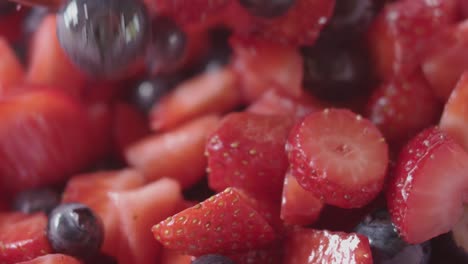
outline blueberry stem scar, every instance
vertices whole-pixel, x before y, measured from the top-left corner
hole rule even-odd
[[[64,0],[11,0],[9,1],[14,2],[22,5],[31,6],[35,6],[46,7],[52,9],[57,9],[62,5],[63,1]]]

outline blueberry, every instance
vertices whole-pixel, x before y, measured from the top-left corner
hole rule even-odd
[[[239,0],[240,4],[243,6],[251,13],[255,16],[268,18],[272,18],[280,16],[286,13],[289,9],[295,2],[295,0]]]
[[[152,25],[151,39],[148,48],[147,62],[150,72],[154,73],[159,72],[171,72],[178,67],[180,63],[183,59],[187,48],[187,35],[174,21],[167,17],[163,16],[159,16],[153,20]]]
[[[232,49],[228,41],[230,36],[232,32],[225,28],[216,28],[211,31],[209,35],[210,47],[208,51],[201,60],[200,67],[201,72],[208,71],[216,70],[222,68],[230,62],[232,54]]]
[[[58,253],[66,254],[83,259],[88,259],[94,257],[99,253],[104,237],[104,231],[102,221],[90,208],[85,205],[77,203],[66,203],[58,206],[50,213],[47,228],[47,237],[54,251]]]
[[[74,63],[85,72],[94,77],[112,78],[126,71],[142,54],[147,44],[149,28],[149,19],[144,4],[139,0],[69,0],[58,12],[57,19],[57,31],[59,42]]]
[[[15,196],[13,203],[13,208],[14,210],[30,214],[41,211],[48,213],[53,209],[59,204],[60,198],[59,194],[55,191],[51,189],[37,189],[27,190],[20,193]]]
[[[386,210],[379,210],[367,216],[357,227],[355,231],[368,237],[371,247],[373,259],[375,264],[425,264],[429,261],[431,249],[430,243],[410,245],[401,239],[396,229],[391,220],[390,216]]]
[[[192,261],[192,264],[235,264],[232,260],[224,256],[220,255],[211,254],[209,255],[205,255],[197,258],[196,260]]]
[[[336,31],[353,30],[364,31],[370,23],[377,12],[375,5],[373,0],[348,0],[344,1],[337,1],[336,4],[333,16],[329,23],[329,27],[333,27]]]
[[[0,3],[0,15],[5,15],[9,14],[14,11],[16,10],[17,6],[18,5],[9,1],[3,1],[1,2]]]
[[[135,88],[132,92],[132,100],[134,105],[144,113],[148,113],[151,109],[155,103],[156,103],[165,95],[170,91],[179,83],[180,79],[176,76],[169,76],[159,75],[149,79],[143,80],[137,84]]]

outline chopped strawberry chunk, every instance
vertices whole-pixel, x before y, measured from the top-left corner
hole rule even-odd
[[[243,198],[236,189],[229,188],[224,191],[208,199],[197,205],[174,215],[154,226],[152,230],[156,240],[160,241],[165,247],[178,250],[185,253],[198,256],[211,253],[229,253],[240,252],[244,250],[261,248],[267,245],[274,240],[275,236],[273,229],[259,213],[251,207],[248,201]]]
[[[254,197],[274,201],[280,201],[284,177],[288,166],[288,162],[284,148],[289,131],[293,124],[293,120],[289,117],[261,115],[246,112],[242,113],[231,113],[223,119],[216,130],[209,138],[206,147],[208,157],[209,183],[210,187],[217,191],[221,191],[228,187],[236,187],[244,190]]]
[[[93,152],[93,156],[95,160],[100,160],[106,157],[112,152],[113,148],[113,138],[112,134],[113,130],[113,119],[114,109],[110,105],[103,103],[93,103],[88,105],[87,106],[87,112],[90,122],[91,126],[90,133],[92,140]]]
[[[378,129],[369,121],[347,110],[337,109],[327,109],[321,112],[316,112],[308,115],[298,124],[291,131],[286,149],[293,174],[303,188],[310,191],[329,204],[345,208],[352,208],[361,207],[373,200],[382,189],[387,168],[388,160],[388,147]]]
[[[12,86],[19,84],[22,80],[24,76],[24,71],[23,67],[13,51],[4,37],[0,37],[0,95],[2,96],[9,93],[7,92],[11,89],[15,87]]]
[[[456,87],[452,92],[445,106],[440,122],[440,128],[455,139],[467,152],[468,150],[468,72],[463,74]]]
[[[290,234],[285,243],[286,243],[284,264],[305,264],[328,263],[345,263],[368,264],[373,263],[371,250],[368,239],[363,235],[351,233],[333,232],[309,229],[298,229]]]
[[[39,256],[51,253],[52,249],[51,249],[45,233],[47,222],[47,217],[45,214],[41,213],[30,215],[19,213],[0,213],[0,259],[1,263],[10,264],[31,260]]]
[[[21,262],[18,264],[83,264],[80,261],[70,256],[61,254],[46,254],[48,255],[41,256],[29,261]]]
[[[453,139],[437,128],[428,128],[410,141],[400,154],[398,162],[394,172],[394,177],[389,187],[387,195],[388,208],[393,220],[401,235],[408,243],[415,244],[423,242],[441,234],[450,231],[460,218],[463,211],[463,202],[467,201],[468,185],[468,154]]]
[[[198,182],[205,174],[207,161],[204,155],[204,149],[208,135],[214,130],[219,121],[219,116],[208,115],[191,121],[179,127],[174,130],[159,134],[152,135],[137,142],[128,148],[126,152],[126,159],[129,164],[135,167],[142,172],[148,182],[156,180],[163,177],[173,178],[179,181],[183,188],[187,188]]]

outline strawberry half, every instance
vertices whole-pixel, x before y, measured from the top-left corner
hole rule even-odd
[[[61,254],[49,254],[42,256],[29,261],[21,262],[17,264],[83,264],[80,261],[70,256]]]
[[[212,253],[217,253],[219,254],[241,252],[245,250],[261,248],[267,245],[275,239],[275,234],[272,228],[260,214],[252,208],[250,204],[236,189],[230,188],[194,206],[172,216],[151,228],[156,239],[167,248],[178,250],[184,253],[197,256]]]
[[[387,195],[388,208],[393,220],[401,235],[408,243],[415,244],[421,243],[441,234],[450,231],[460,218],[463,210],[463,202],[467,202],[468,192],[468,154],[453,139],[437,128],[428,128],[418,135],[407,144],[400,154],[394,173],[394,177],[389,187]]]
[[[46,236],[47,217],[45,214],[41,213],[30,215],[19,213],[0,213],[0,263],[11,264],[17,263],[23,261],[31,260],[37,257],[50,253],[52,250]]]
[[[208,140],[206,147],[208,158],[209,183],[210,187],[217,191],[221,191],[228,187],[236,187],[242,189],[257,198],[265,198],[272,201],[280,201],[284,177],[288,166],[288,162],[284,148],[289,131],[293,124],[293,119],[283,116],[268,116],[244,112],[228,114],[220,123],[218,127]]]
[[[327,110],[310,114],[292,129],[286,147],[290,165],[293,174],[303,188],[312,192],[319,198],[329,204],[345,208],[352,208],[361,207],[373,200],[382,189],[389,159],[388,154],[388,148],[379,130],[369,121],[347,110],[339,109],[325,109]]]
[[[371,250],[368,239],[363,235],[352,233],[349,234],[341,232],[331,232],[323,230],[303,229],[299,229],[290,233],[286,241],[284,264],[306,264],[329,263],[342,263],[369,264],[373,263]]]

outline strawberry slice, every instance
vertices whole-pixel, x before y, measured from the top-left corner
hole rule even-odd
[[[426,80],[418,73],[407,78],[403,78],[386,82],[376,89],[368,103],[367,116],[381,131],[391,146],[397,145],[400,146],[423,129],[437,122],[442,108],[441,104],[433,94]]]
[[[1,37],[0,38],[0,95],[6,95],[10,89],[15,88],[12,86],[19,84],[23,79],[24,75],[24,71],[23,67],[14,52],[9,45],[5,38]]]
[[[307,116],[298,124],[291,131],[286,148],[292,172],[302,187],[314,193],[319,198],[329,204],[345,208],[352,208],[361,207],[373,200],[382,189],[389,159],[388,154],[388,148],[379,130],[369,121],[347,110],[339,109],[327,109],[321,112],[316,112]]]
[[[408,243],[415,244],[421,243],[446,232],[450,231],[460,218],[463,210],[463,202],[467,202],[468,186],[468,154],[453,139],[437,128],[428,128],[409,142],[401,152],[394,172],[394,176],[387,192],[387,203],[393,221],[402,236]]]
[[[302,58],[297,49],[280,44],[274,44],[265,40],[233,38],[230,41],[234,52],[231,64],[235,72],[238,74],[244,99],[248,102],[252,102],[257,99],[265,92],[270,89],[276,89],[287,95],[295,96],[296,97],[302,94],[302,83],[303,71]]]
[[[160,245],[154,241],[153,235],[149,231],[154,224],[163,220],[173,214],[183,199],[179,185],[175,180],[164,178],[147,185],[131,190],[113,192],[109,194],[117,214],[121,236],[119,250],[116,257],[118,263],[128,263],[151,264],[156,263],[160,255]]]
[[[93,144],[93,154],[94,160],[101,160],[108,156],[112,152],[114,144],[112,135],[113,129],[113,119],[114,109],[109,104],[101,103],[92,103],[86,106],[88,116],[90,121],[91,127],[89,134],[91,135]]]
[[[269,116],[245,112],[241,113],[232,113],[224,117],[216,130],[210,137],[206,146],[206,151],[208,156],[209,186],[218,192],[228,187],[236,187],[244,190],[254,197],[274,201],[280,201],[284,177],[288,166],[288,162],[284,148],[289,131],[293,124],[293,119],[283,116]]]
[[[369,37],[371,50],[378,72],[381,78],[388,79],[395,77],[404,76],[411,74],[420,66],[426,51],[428,43],[432,43],[431,39],[440,30],[455,22],[457,18],[457,0],[432,1],[420,0],[403,0],[387,4],[374,23],[371,28]]]
[[[285,178],[283,192],[281,210],[281,218],[286,224],[293,225],[301,225],[303,226],[312,224],[319,218],[321,211],[324,205],[323,202],[312,193],[302,188],[298,183],[296,179],[289,170]]]
[[[190,208],[178,213],[154,226],[152,229],[155,238],[167,248],[178,250],[184,253],[197,256],[212,253],[219,253],[217,254],[240,252],[244,250],[255,249],[264,247],[275,239],[275,234],[272,228],[260,214],[250,206],[250,205],[236,189],[230,188]]]
[[[18,264],[83,264],[80,261],[70,256],[61,254],[49,254],[47,255],[41,256],[29,261],[21,262]]]
[[[147,181],[153,181],[163,177],[173,178],[179,181],[184,189],[193,185],[199,181],[205,174],[207,161],[204,155],[204,149],[208,135],[212,132],[219,121],[219,116],[208,115],[191,121],[171,131],[166,132],[162,134],[155,134],[143,139],[129,147],[126,152],[126,159],[128,163],[136,168],[143,173]]]
[[[298,229],[290,234],[286,240],[284,264],[305,264],[328,263],[345,263],[368,264],[373,263],[371,250],[368,239],[362,235],[353,233],[333,232],[309,229]]]
[[[443,130],[452,137],[468,152],[468,72],[465,72],[460,79],[454,90],[452,92],[446,104],[439,124],[441,129]]]
[[[13,192],[46,185],[62,183],[70,176],[89,164],[92,151],[92,144],[89,132],[90,124],[84,108],[71,98],[56,91],[48,90],[34,90],[17,96],[4,99],[0,105],[0,188],[7,192]]]
[[[4,37],[8,41],[11,43],[14,43],[20,40],[22,31],[21,28],[22,23],[27,14],[30,9],[26,7],[22,7],[22,8],[18,10],[14,10],[2,15],[0,22],[0,36]]]
[[[46,236],[47,217],[45,214],[41,213],[30,215],[19,213],[0,213],[0,259],[1,263],[10,264],[31,260],[37,257],[50,253],[52,250]]]
[[[210,71],[183,83],[157,103],[151,111],[151,126],[153,130],[167,130],[181,124],[194,118],[209,114],[221,114],[232,110],[240,104],[241,98],[237,82],[237,77],[232,70],[227,69],[218,71]]]

